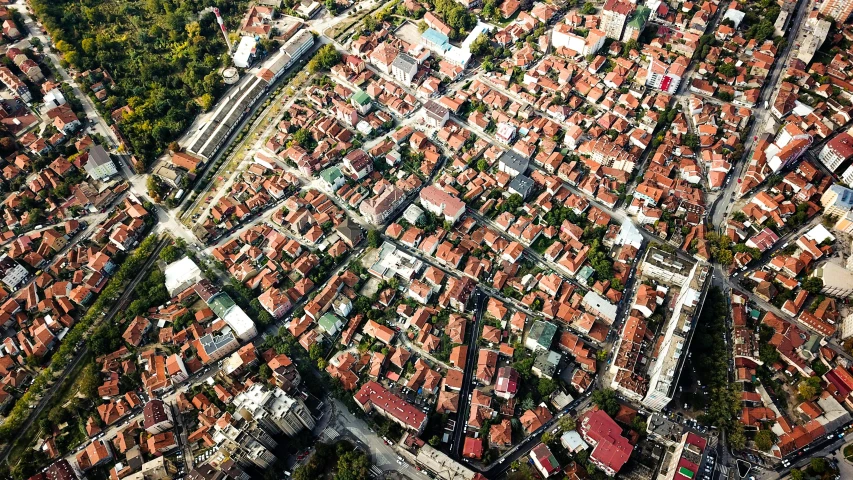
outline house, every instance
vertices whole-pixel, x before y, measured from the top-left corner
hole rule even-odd
[[[558,474],[561,470],[560,466],[556,458],[547,446],[543,443],[540,443],[530,451],[530,456],[534,465],[544,478],[547,478],[553,475]]]

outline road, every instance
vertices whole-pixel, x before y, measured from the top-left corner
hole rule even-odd
[[[474,377],[477,366],[477,361],[479,346],[478,340],[480,323],[483,315],[484,306],[487,296],[478,289],[474,289],[474,322],[470,330],[471,334],[463,376],[463,380],[459,395],[459,401],[457,409],[457,416],[450,446],[450,452],[453,457],[460,458],[463,445],[463,439],[467,426],[469,400],[474,388]]]
[[[782,72],[788,64],[794,51],[794,41],[789,41],[774,63],[770,74],[762,86],[758,102],[752,109],[754,118],[748,131],[746,140],[744,144],[744,156],[733,164],[732,170],[728,176],[727,183],[720,195],[710,207],[710,217],[712,225],[721,228],[733,205],[732,201],[725,204],[726,199],[735,198],[739,184],[737,180],[741,178],[744,169],[748,164],[748,158],[751,154],[756,136],[764,132],[759,130],[765,126],[770,108],[765,108],[765,102],[771,107],[770,102],[774,94]],[[793,21],[789,22],[788,33],[796,31],[797,43],[801,41],[799,37],[803,18],[810,9],[811,0],[801,0],[796,9]],[[725,208],[720,208],[720,202],[724,202]]]

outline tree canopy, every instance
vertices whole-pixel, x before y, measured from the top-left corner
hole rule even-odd
[[[189,126],[202,107],[208,107],[225,89],[218,71],[228,60],[224,55],[226,48],[214,16],[210,11],[202,13],[205,7],[216,6],[234,29],[248,2],[244,0],[134,0],[106,3],[99,0],[33,0],[29,3],[53,39],[64,60],[81,71],[103,68],[116,83],[112,88],[106,78],[108,103],[93,102],[108,117],[108,106],[129,105],[132,110],[121,122],[121,131],[137,155],[149,161]],[[79,81],[86,92],[92,84],[106,80],[102,73],[92,72]]]

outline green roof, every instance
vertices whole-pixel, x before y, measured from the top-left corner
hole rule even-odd
[[[633,16],[627,25],[638,30],[642,29],[647,21],[650,15],[651,11],[648,7],[644,6],[638,6]]]
[[[361,105],[365,105],[370,103],[371,101],[370,97],[362,90],[358,90],[352,97],[355,102]]]
[[[221,292],[212,297],[208,302],[208,305],[219,318],[224,318],[229,309],[235,305],[235,303],[227,293]]]
[[[327,332],[337,332],[337,324],[343,322],[340,318],[331,312],[327,312],[319,319],[318,323],[321,328]]]
[[[552,323],[543,321],[536,321],[533,325],[528,335],[528,338],[534,341],[541,346],[545,347],[546,349],[550,347],[553,342],[553,339],[558,329],[556,325]]]
[[[320,175],[323,180],[330,185],[334,184],[336,180],[343,176],[342,172],[340,170],[337,166],[332,166],[321,171]]]
[[[694,476],[694,472],[683,466],[679,468],[679,473],[684,476],[689,478],[693,478]]]

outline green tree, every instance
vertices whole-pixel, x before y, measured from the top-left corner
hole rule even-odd
[[[269,379],[272,375],[272,371],[270,367],[266,364],[262,364],[259,368],[259,375],[264,379]]]
[[[620,408],[620,405],[616,397],[615,391],[606,387],[605,389],[597,390],[592,394],[591,399],[593,403],[610,416],[615,416],[618,412]]]
[[[821,381],[819,377],[813,376],[815,377],[809,377],[801,381],[798,385],[798,395],[801,400],[806,401],[816,396],[820,389],[820,385]]]
[[[823,280],[819,278],[815,277],[811,277],[802,282],[802,288],[810,293],[815,294],[819,293],[823,287]]]
[[[368,245],[372,248],[378,248],[381,243],[381,234],[376,230],[369,230],[367,236]]]
[[[588,2],[583,5],[583,6],[580,11],[581,14],[586,15],[590,15],[595,14],[597,10],[592,2]]]
[[[746,438],[744,435],[742,425],[737,421],[737,427],[733,429],[729,434],[728,439],[730,445],[732,449],[737,450],[743,450],[746,445]]]
[[[574,419],[570,416],[566,415],[557,422],[562,431],[568,431],[576,429],[576,423]]]
[[[440,439],[438,435],[434,435],[429,439],[429,443],[432,447],[436,447],[439,445],[440,441]]]
[[[772,432],[768,430],[761,430],[755,435],[754,440],[756,448],[765,452],[770,450],[774,444],[774,440]]]
[[[541,438],[541,442],[545,444],[550,444],[554,442],[555,440],[555,436],[552,432],[548,431],[547,431],[542,434]]]
[[[485,34],[481,34],[471,43],[470,50],[471,54],[475,56],[481,56],[491,52],[491,44],[487,35]]]
[[[790,471],[791,479],[794,480],[805,480],[805,476],[803,471],[799,469],[795,468]]]
[[[814,473],[818,475],[822,475],[827,469],[827,461],[823,458],[818,457],[810,459],[810,470]]]

